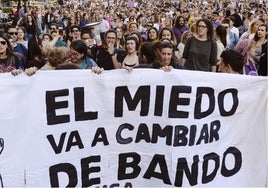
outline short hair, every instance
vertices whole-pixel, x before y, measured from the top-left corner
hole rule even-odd
[[[114,33],[117,39],[117,32],[113,29],[109,29],[109,30],[105,32],[104,37],[105,39],[107,37],[108,33]]]
[[[70,27],[71,31],[72,32],[74,28],[78,29],[80,32],[80,26],[76,25],[74,25]]]
[[[70,48],[74,48],[73,49],[81,54],[84,54],[84,58],[86,56],[88,52],[88,48],[86,44],[83,40],[77,40],[73,41],[70,45]]]
[[[233,16],[228,16],[228,17],[234,24],[235,20],[235,17]]]
[[[86,27],[82,27],[80,33],[81,31],[81,36],[84,34],[89,34],[91,38],[94,38],[94,35],[90,28]]]
[[[230,19],[228,18],[224,18],[226,19],[223,19],[221,23],[224,24],[228,24],[230,27]]]
[[[137,52],[139,48],[139,43],[138,39],[134,36],[128,36],[125,40],[125,48],[128,49],[126,47],[127,41],[132,40],[135,42],[135,48]]]
[[[55,26],[58,30],[58,25],[55,23],[51,23],[50,26],[51,29],[51,26]]]
[[[241,74],[243,74],[244,58],[241,53],[238,52],[232,49],[227,49],[223,51],[220,56],[222,59],[224,64],[226,65],[230,65],[233,70],[240,73]]]
[[[8,33],[9,29],[17,29],[17,27],[13,25],[8,25],[6,28],[5,33]]]

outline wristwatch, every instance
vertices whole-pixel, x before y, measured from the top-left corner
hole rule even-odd
[[[116,53],[112,53],[111,55],[110,53],[110,56],[114,56],[115,54]]]

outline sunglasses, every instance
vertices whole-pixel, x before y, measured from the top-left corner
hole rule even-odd
[[[72,30],[72,32],[79,32],[79,30]]]
[[[8,43],[5,41],[0,41],[0,42],[2,45],[6,45]]]
[[[9,35],[18,35],[18,32],[8,32]]]

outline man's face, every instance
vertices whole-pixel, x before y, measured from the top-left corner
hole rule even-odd
[[[57,35],[58,30],[56,25],[51,25],[49,29],[49,33],[52,34],[52,32],[56,32]]]
[[[216,21],[218,19],[218,15],[217,14],[213,14],[211,18],[212,21]]]
[[[54,18],[56,22],[59,21],[59,15],[55,15]]]
[[[179,25],[183,26],[185,23],[185,22],[184,18],[179,18]]]
[[[111,32],[107,33],[107,35],[105,39],[106,40],[106,44],[109,46],[112,45],[113,46],[114,45],[116,41],[116,37],[115,33]]]
[[[64,12],[64,17],[69,17],[69,12],[67,11]]]
[[[8,32],[9,36],[10,34],[14,42],[17,41],[18,32],[16,28],[9,28],[7,34]]]

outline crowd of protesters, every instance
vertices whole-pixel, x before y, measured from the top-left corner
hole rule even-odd
[[[77,69],[90,69],[96,73],[100,73],[104,70],[118,69],[123,68],[129,71],[139,68],[153,68],[168,71],[175,69],[233,73],[258,76],[267,76],[267,51],[268,19],[266,2],[253,0],[243,1],[232,0],[200,1],[191,0],[181,1],[148,1],[109,2],[93,1],[77,6],[57,2],[51,7],[34,7],[22,8],[17,11],[11,11],[9,17],[13,22],[5,26],[0,33],[0,72],[11,72],[15,75],[23,71],[31,75],[38,70]],[[93,27],[94,23],[98,27]]]

